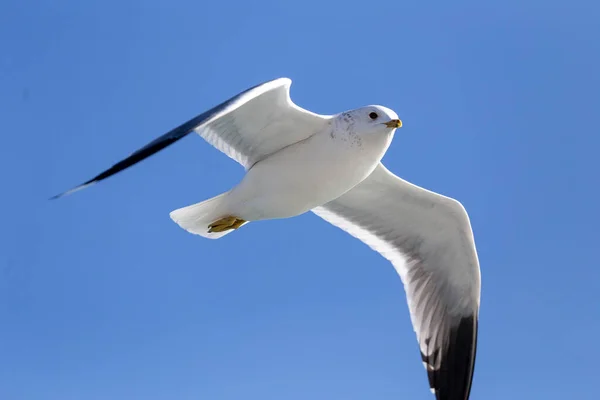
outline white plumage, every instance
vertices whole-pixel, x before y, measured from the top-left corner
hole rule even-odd
[[[475,361],[480,290],[480,270],[469,219],[465,210],[459,202],[413,185],[392,174],[380,162],[401,122],[395,112],[383,106],[369,106],[329,116],[315,114],[293,104],[289,94],[291,79],[281,78],[249,89],[163,135],[92,179],[63,194],[69,193],[104,179],[146,158],[192,132],[196,132],[209,143],[242,165],[247,170],[244,179],[230,191],[205,201],[173,211],[170,217],[187,231],[209,238],[219,238],[251,221],[293,217],[309,210],[364,242],[391,262],[403,281],[413,324],[432,390],[439,400],[466,400],[469,396]]]
[[[256,87],[243,94],[229,105],[217,113],[207,121],[193,129],[209,143],[239,163],[247,169],[266,156],[274,153],[289,145],[302,141],[323,127],[326,118],[310,112],[297,106],[291,101],[289,93],[291,79],[281,78]]]

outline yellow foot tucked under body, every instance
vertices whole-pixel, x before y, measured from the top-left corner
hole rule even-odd
[[[248,221],[238,218],[234,216],[228,216],[220,219],[212,223],[208,227],[208,232],[210,233],[217,232],[221,232],[229,230],[237,229]]]

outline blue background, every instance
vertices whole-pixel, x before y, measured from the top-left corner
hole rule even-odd
[[[355,1],[249,2],[157,1],[3,1],[0,5],[0,208],[0,400],[43,399],[431,399],[400,281],[392,267],[374,251],[310,213],[293,219],[251,224],[219,241],[208,241],[187,233],[169,219],[169,211],[209,198],[236,184],[244,170],[194,134],[126,172],[57,202],[46,199],[87,179],[183,121],[257,83],[282,76],[293,79],[291,95],[296,104],[326,115],[373,103],[395,109],[404,122],[383,162],[408,181],[459,199],[470,213],[480,259],[483,279],[479,344],[472,399],[596,399],[600,328],[600,275],[597,258],[598,223],[600,68],[600,3],[592,1],[503,1],[485,5],[476,0],[451,2]]]

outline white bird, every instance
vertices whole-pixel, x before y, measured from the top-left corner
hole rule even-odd
[[[55,197],[59,197],[98,182],[148,157],[192,132],[196,132],[212,145],[245,167],[246,174],[239,184],[229,191],[207,200],[170,212],[171,218],[184,229],[207,238],[219,238],[252,221],[292,217],[310,211],[362,241],[391,262],[403,281],[413,324],[432,391],[438,400],[468,400],[475,364],[480,296],[480,270],[472,231],[467,213],[459,202],[408,183],[387,170],[381,162],[396,130],[403,125],[395,112],[383,106],[369,106],[329,116],[315,114],[294,104],[289,95],[291,79],[281,78],[248,89],[158,138],[115,165],[79,186]]]

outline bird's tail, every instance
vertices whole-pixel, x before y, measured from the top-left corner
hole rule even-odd
[[[191,233],[199,235],[206,238],[217,239],[233,231],[229,230],[221,232],[214,232],[210,233],[208,226],[223,216],[227,215],[227,211],[224,208],[223,202],[224,198],[227,194],[227,192],[199,203],[195,204],[172,211],[170,214],[171,219],[184,229]]]

